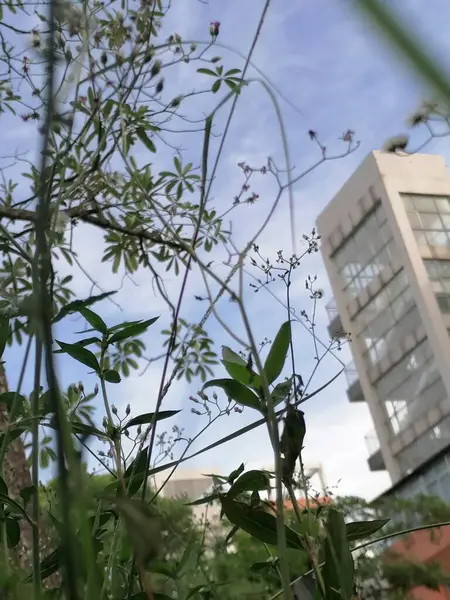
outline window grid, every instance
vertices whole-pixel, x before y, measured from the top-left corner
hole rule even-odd
[[[402,324],[404,325],[409,315],[412,321],[413,315],[410,314],[415,310],[415,306],[410,289],[408,287],[386,306],[382,313],[378,314],[369,324],[360,335],[366,348],[364,355],[370,364],[374,365],[386,355],[387,349],[386,338],[388,334],[398,332],[402,329]],[[414,327],[415,323],[408,328],[403,337],[405,337]]]
[[[423,262],[429,276],[431,283],[432,290],[434,291],[437,303],[442,313],[450,313],[450,261],[448,260],[424,259]]]
[[[439,423],[437,428],[430,429],[421,436],[410,445],[399,453],[398,458],[400,468],[405,472],[411,472],[449,444],[450,440],[450,417],[447,417]],[[424,492],[429,494],[434,490],[444,500],[450,501],[450,498],[444,496],[446,492],[443,488],[442,484],[449,469],[448,457],[445,457],[445,465],[440,462],[433,468],[421,477],[420,486]],[[439,486],[435,488],[436,482]]]
[[[408,218],[416,240],[419,246],[423,245],[445,247],[450,247],[450,198],[447,196],[443,196],[412,194],[402,194],[403,201]]]
[[[343,282],[343,290],[352,298],[358,296],[361,292],[384,268],[390,261],[392,256],[395,251],[392,236],[388,226],[386,216],[380,203],[363,221],[359,227],[352,233],[333,257],[334,262]]]
[[[428,409],[445,398],[446,392],[427,340],[424,341],[407,355],[374,385],[380,402],[385,407],[387,420],[391,435],[396,436],[407,427],[411,425],[419,418],[425,414]]]

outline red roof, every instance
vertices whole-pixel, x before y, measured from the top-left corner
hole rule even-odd
[[[310,508],[316,508],[321,505],[327,505],[332,503],[332,498],[324,496],[325,497],[313,498],[309,498],[308,500]],[[307,506],[306,498],[302,497],[297,499],[297,506],[302,510],[306,510]],[[286,510],[292,510],[293,506],[291,500],[285,498],[283,505]],[[269,503],[274,509],[276,504],[275,501],[269,501]]]

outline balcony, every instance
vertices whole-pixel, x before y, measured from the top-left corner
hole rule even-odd
[[[377,436],[375,430],[372,430],[365,435],[365,441],[369,454],[368,461],[369,469],[373,472],[378,471],[382,471],[386,470],[383,458],[381,452],[379,441]]]
[[[340,338],[344,337],[345,333],[343,329],[340,316],[336,304],[334,296],[328,303],[325,307],[327,312],[329,323],[328,330],[330,337],[335,338]]]
[[[359,379],[355,364],[351,361],[344,369],[348,384],[347,393],[348,398],[350,402],[364,402],[365,400]]]

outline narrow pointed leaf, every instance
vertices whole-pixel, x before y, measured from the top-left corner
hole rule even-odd
[[[245,467],[244,463],[241,463],[239,467],[231,472],[227,479],[227,481],[230,485],[233,484],[236,479],[244,472],[245,468]]]
[[[0,321],[0,359],[3,354],[8,341],[11,335],[11,331],[9,319],[6,318],[1,316]]]
[[[277,379],[281,373],[284,367],[291,338],[291,325],[289,321],[286,321],[280,328],[273,342],[264,365],[264,371],[269,385]]]
[[[233,400],[244,406],[246,406],[260,411],[261,405],[257,395],[244,385],[233,379],[216,379],[208,382],[203,386],[203,390],[210,387],[219,387],[223,389],[230,400]]]
[[[22,507],[19,503],[12,499],[8,496],[6,494],[0,493],[0,504],[4,504],[8,505],[12,510],[18,514],[22,515],[32,526],[33,522],[30,518],[27,513]]]
[[[277,405],[286,399],[292,387],[292,382],[293,378],[291,377],[287,380],[282,382],[275,386],[271,393],[275,407]]]
[[[376,520],[365,521],[359,522],[351,522],[346,524],[347,537],[349,541],[354,541],[364,539],[369,537],[384,527],[391,519],[378,519]]]
[[[53,320],[53,324],[54,323],[58,322],[66,316],[73,313],[79,312],[81,308],[87,307],[106,298],[107,298],[116,293],[115,291],[111,292],[106,292],[96,296],[92,296],[84,300],[76,300],[70,303],[63,306],[59,312]]]
[[[101,317],[91,310],[86,307],[84,307],[79,310],[80,314],[84,317],[94,330],[99,332],[103,334],[107,334],[108,328],[106,324]]]
[[[277,545],[277,530],[276,517],[273,515],[260,509],[253,509],[246,504],[234,500],[230,500],[225,496],[221,496],[222,510],[232,524],[236,525],[257,539],[268,544]],[[303,550],[303,543],[299,536],[296,532],[285,525],[286,543],[288,548]]]
[[[139,425],[148,424],[169,418],[181,412],[180,410],[169,410],[165,411],[159,411],[155,418],[155,413],[148,413],[142,414],[130,419],[122,428],[122,430],[126,429],[130,427]]]
[[[354,574],[354,564],[347,536],[347,531],[343,515],[338,511],[331,508],[328,512],[328,516],[326,525],[325,554],[325,564],[322,570],[323,579],[325,584],[326,600],[352,600],[353,596]]]
[[[257,390],[261,387],[261,380],[258,374],[254,373],[253,371],[241,356],[226,346],[222,346],[222,363],[230,376],[237,381],[245,385],[250,385]]]
[[[242,358],[227,347],[225,345],[222,349],[222,363],[230,376],[235,380],[245,385],[250,385],[256,389],[261,388],[261,378],[250,368]]]
[[[119,373],[115,370],[109,369],[103,373],[104,380],[110,383],[116,383],[116,384],[121,382],[121,378]]]
[[[233,484],[227,492],[227,498],[231,500],[235,498],[240,494],[244,492],[249,492],[267,490],[270,483],[270,477],[267,472],[259,470],[250,470],[240,476]]]
[[[194,501],[185,504],[188,506],[196,506],[204,504],[208,504],[219,498],[221,496],[217,493],[216,493],[209,495]]]
[[[78,344],[68,344],[57,340],[58,344],[64,352],[79,362],[87,366],[93,370],[98,373],[100,372],[100,366],[96,357],[93,353],[84,347]]]
[[[115,343],[119,341],[122,341],[131,337],[135,337],[143,333],[154,323],[159,319],[159,316],[139,323],[132,324],[120,330],[113,334],[109,341],[111,343]]]
[[[156,152],[156,148],[154,143],[153,142],[147,135],[144,129],[139,127],[136,131],[137,136],[138,136],[141,141],[146,147],[149,150],[153,153]]]

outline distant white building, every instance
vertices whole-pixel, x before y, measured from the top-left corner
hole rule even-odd
[[[213,492],[213,479],[209,476],[205,476],[205,472],[211,469],[200,470],[184,469],[177,469],[162,489],[161,496],[166,498],[181,499],[185,498],[187,502],[197,500]],[[209,505],[205,504],[195,505],[191,507],[195,518],[199,521],[203,522],[206,518],[211,525],[218,522],[220,514],[220,506],[216,503]],[[154,486],[159,489],[168,475],[168,472],[157,473],[154,479]]]

